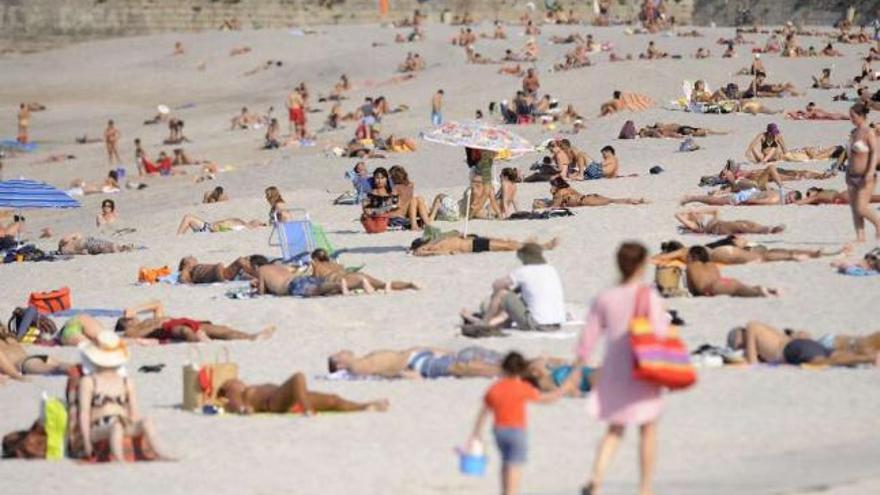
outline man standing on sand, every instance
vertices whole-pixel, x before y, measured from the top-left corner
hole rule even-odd
[[[120,137],[120,132],[115,126],[113,120],[109,120],[104,134],[104,138],[108,156],[108,160],[111,166],[115,164],[120,164],[121,160],[119,156],[117,145]]]
[[[305,127],[306,121],[303,97],[297,88],[289,93],[286,104],[289,111],[290,133],[294,135],[294,129],[298,139],[305,139]]]
[[[28,134],[30,114],[30,110],[25,102],[20,104],[20,109],[17,115],[18,121],[18,126],[17,141],[22,144],[28,143]]]
[[[434,126],[438,126],[442,124],[442,107],[444,92],[441,88],[435,94],[432,99],[431,121]]]
[[[523,91],[528,95],[532,97],[535,97],[540,87],[540,83],[538,77],[533,68],[530,68],[523,79],[522,84]]]

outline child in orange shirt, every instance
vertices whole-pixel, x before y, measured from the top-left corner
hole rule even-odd
[[[494,416],[494,424],[493,433],[502,458],[501,478],[502,482],[502,494],[513,495],[517,494],[522,464],[526,461],[527,453],[526,414],[526,403],[531,402],[548,403],[556,400],[564,395],[570,387],[568,383],[552,392],[543,394],[529,382],[524,379],[528,371],[528,364],[524,357],[517,352],[511,352],[503,359],[502,366],[504,376],[491,386],[484,397],[484,403],[478,415],[471,439],[472,443],[480,438],[485,420],[490,410]]]

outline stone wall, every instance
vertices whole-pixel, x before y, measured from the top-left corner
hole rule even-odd
[[[880,0],[695,0],[693,16],[695,24],[707,25],[713,22],[719,25],[734,25],[738,10],[749,7],[756,20],[763,24],[778,25],[790,21],[807,25],[831,25],[845,17],[847,8],[851,5],[856,9],[856,23],[869,24],[880,5]]]

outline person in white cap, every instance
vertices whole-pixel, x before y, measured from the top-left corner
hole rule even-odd
[[[93,457],[95,442],[108,441],[113,461],[121,461],[125,460],[123,441],[125,436],[142,436],[160,459],[168,459],[160,448],[154,426],[150,419],[140,417],[137,408],[137,401],[133,383],[121,372],[121,368],[129,359],[130,355],[123,341],[113,332],[106,331],[99,333],[95,342],[88,342],[80,345],[83,367],[88,372],[79,383],[78,395],[79,415],[78,419],[84,442],[84,453],[87,458]]]

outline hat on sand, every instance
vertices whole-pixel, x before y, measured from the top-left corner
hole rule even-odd
[[[727,337],[727,347],[731,349],[735,349],[738,347],[736,343],[740,343],[740,347],[743,339],[744,339],[744,335],[740,338],[740,332],[744,332],[744,327],[736,327],[729,331]]]
[[[163,104],[161,104],[157,106],[157,108],[158,112],[163,115],[166,115],[170,113],[170,111],[169,107]]]
[[[529,265],[546,264],[546,260],[543,256],[543,249],[539,244],[532,242],[527,242],[516,252],[517,256],[524,265]]]
[[[106,368],[116,368],[121,366],[127,362],[130,356],[124,342],[114,332],[108,331],[103,331],[97,335],[96,343],[88,342],[81,345],[80,350],[83,358],[96,366]]]
[[[776,136],[780,134],[780,131],[778,127],[775,123],[771,123],[767,125],[766,132],[772,136]]]

